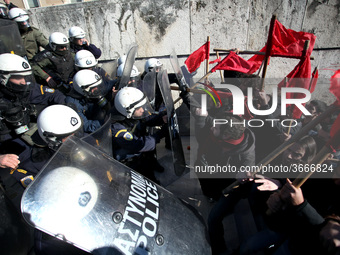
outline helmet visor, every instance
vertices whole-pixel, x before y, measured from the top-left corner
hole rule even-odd
[[[27,21],[18,22],[19,29],[21,30],[25,30],[25,31],[30,27],[30,23],[29,25],[28,19]]]
[[[69,46],[68,44],[64,44],[60,45],[62,44],[57,44],[56,46],[56,50],[59,51],[63,51],[68,50]]]
[[[154,110],[151,105],[148,99],[147,99],[145,95],[140,101],[137,101],[133,107],[133,112],[131,118],[134,119],[142,119],[147,117],[153,114],[154,112]]]
[[[7,86],[8,89],[14,92],[25,92],[29,91],[31,86],[35,81],[34,77],[32,74],[28,75],[15,74],[11,74],[8,81],[6,86]]]
[[[3,7],[1,7],[0,10],[0,18],[2,18],[7,19],[8,17],[8,12],[7,8]]]
[[[99,84],[84,86],[82,88],[86,97],[95,99],[98,98],[105,96],[106,92],[104,84],[104,83],[101,79],[101,82]]]

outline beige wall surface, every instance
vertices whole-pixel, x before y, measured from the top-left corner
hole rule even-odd
[[[238,48],[242,50],[259,50],[265,45],[272,14],[277,14],[277,18],[286,28],[314,33],[317,37],[315,48],[313,52],[312,68],[319,65],[320,77],[329,78],[333,72],[328,69],[340,68],[339,60],[340,52],[336,47],[340,47],[340,31],[338,27],[340,16],[337,0],[332,0],[325,2],[306,0],[289,1],[281,0],[237,0],[168,0],[164,1],[144,0],[101,0],[88,2],[30,9],[32,24],[37,27],[48,37],[50,33],[57,31],[67,34],[69,27],[76,25],[81,27],[86,31],[88,39],[101,49],[103,54],[100,60],[112,60],[127,52],[132,43],[138,43],[138,56],[137,67],[142,71],[145,58],[155,56],[159,57],[167,69],[173,71],[169,59],[169,55],[174,49],[178,56],[181,65],[189,54],[200,47],[206,40],[207,36],[210,36],[212,54],[214,48]],[[284,77],[296,66],[297,60],[272,58],[267,71],[267,77]],[[195,78],[200,77],[204,74],[203,64]]]

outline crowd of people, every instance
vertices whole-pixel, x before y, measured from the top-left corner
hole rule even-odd
[[[161,139],[166,138],[166,148],[170,148],[166,111],[159,87],[155,85],[152,98],[146,96],[144,77],[152,71],[156,76],[163,64],[157,59],[151,58],[146,61],[144,73],[140,73],[136,66],[132,66],[129,84],[118,90],[126,61],[125,54],[118,60],[117,77],[111,77],[98,63],[102,53],[100,49],[89,42],[83,28],[76,26],[69,27],[68,35],[54,31],[47,37],[36,28],[31,26],[26,12],[6,0],[4,4],[0,4],[0,17],[17,23],[26,54],[21,56],[8,52],[0,53],[0,167],[8,173],[22,191],[33,181],[35,176],[61,145],[70,135],[83,136],[97,131],[106,121],[111,121],[113,158],[137,171],[161,186],[153,172],[163,172],[164,168],[158,163],[156,148]],[[340,254],[340,208],[338,198],[340,190],[340,154],[336,147],[323,164],[333,171],[331,178],[312,178],[301,187],[296,187],[291,179],[251,175],[236,175],[232,178],[198,176],[202,191],[213,205],[207,221],[210,242],[213,254],[227,254],[228,248],[224,241],[223,218],[234,212],[235,205],[242,199],[248,199],[253,213],[260,216],[263,221],[257,234],[241,243],[238,254],[254,254],[260,250],[272,254],[296,254],[300,253],[321,254]],[[238,169],[244,166],[255,166],[273,150],[290,139],[308,124],[327,110],[328,105],[319,100],[312,100],[305,106],[312,115],[304,115],[296,121],[297,125],[288,130],[277,122],[273,125],[267,121],[261,129],[247,125],[215,125],[214,120],[221,119],[236,123],[242,123],[246,117],[232,114],[233,103],[227,91],[219,90],[224,106],[209,106],[207,113],[202,114],[201,106],[189,92],[186,84],[178,81],[174,74],[169,74],[170,83],[177,83],[181,91],[181,97],[195,120],[195,134],[198,144],[195,166],[223,165],[232,165]],[[310,164],[315,156],[330,140],[330,130],[340,111],[335,111],[295,142],[273,161],[273,165],[300,165]],[[248,86],[253,88],[254,105],[260,110],[271,109],[272,95],[264,93],[259,87],[258,77],[235,72],[225,72],[225,77],[233,78],[233,83],[246,92]],[[227,194],[222,192],[236,180],[240,185]],[[280,113],[276,110],[269,119],[281,119]],[[255,116],[260,119],[264,116]]]

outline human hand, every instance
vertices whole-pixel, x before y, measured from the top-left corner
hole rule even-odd
[[[16,169],[19,164],[20,163],[19,158],[17,155],[13,154],[3,154],[5,155],[0,155],[0,167],[3,168],[12,168]]]
[[[261,185],[256,188],[261,191],[273,191],[278,190],[282,186],[280,182],[280,181],[273,179],[262,176],[259,176],[263,178],[255,179],[254,183],[262,183],[262,185]]]
[[[331,254],[340,254],[340,223],[333,220],[329,220],[326,225],[322,228],[319,234],[320,240],[322,245],[326,248],[330,255]]]
[[[88,46],[89,46],[89,41],[85,38],[83,38],[82,44]]]
[[[296,188],[288,178],[286,183],[280,191],[280,195],[281,199],[289,205],[291,205],[296,206],[301,204],[304,202],[304,198],[302,192],[303,191],[299,188]]]

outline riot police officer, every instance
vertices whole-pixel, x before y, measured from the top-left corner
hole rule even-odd
[[[91,133],[97,130],[105,121],[109,109],[111,108],[109,100],[107,100],[106,96],[111,97],[110,94],[111,89],[110,84],[105,83],[102,79],[100,75],[95,72],[91,70],[84,69],[77,72],[73,78],[73,89],[66,98],[66,103],[74,105],[78,113],[81,117],[84,123],[83,127],[85,133]]]
[[[26,50],[26,55],[29,61],[31,61],[34,56],[39,52],[39,48],[41,47],[46,48],[49,42],[42,32],[38,29],[34,27],[31,26],[29,22],[29,17],[27,13],[23,10],[19,8],[11,8],[8,14],[9,18],[9,19],[14,20],[18,25],[19,30]]]
[[[52,88],[56,89],[60,89],[63,93],[67,93],[70,89],[68,85],[72,78],[71,76],[75,73],[74,57],[76,56],[71,52],[69,48],[69,41],[67,37],[63,34],[59,32],[55,32],[50,35],[49,40],[49,44],[45,50],[39,53],[33,58],[32,65],[33,70],[35,76],[38,81],[47,85]]]
[[[61,93],[45,86],[39,86],[34,80],[30,64],[23,58],[17,55],[8,53],[0,54],[0,114],[1,118],[0,129],[0,143],[19,137],[24,133],[30,129],[30,122],[35,120],[41,110],[45,107],[52,104],[65,104],[65,96]]]
[[[152,114],[153,110],[147,98],[139,89],[131,87],[125,87],[118,91],[114,101],[115,110],[117,111],[113,116],[112,132],[113,140],[113,153],[115,158],[144,175],[153,181],[158,182],[154,176],[154,172],[157,160],[149,152],[154,150],[156,146],[168,131],[167,130],[164,119],[166,119],[165,112],[157,115]],[[148,134],[146,127],[148,126],[162,126],[162,128],[152,135]]]
[[[86,35],[85,31],[81,28],[77,26],[74,26],[69,29],[68,34],[69,32],[70,47],[72,52],[76,53],[81,50],[87,50],[91,52],[97,60],[101,55],[101,50],[95,46],[96,45],[90,43],[85,37]]]

